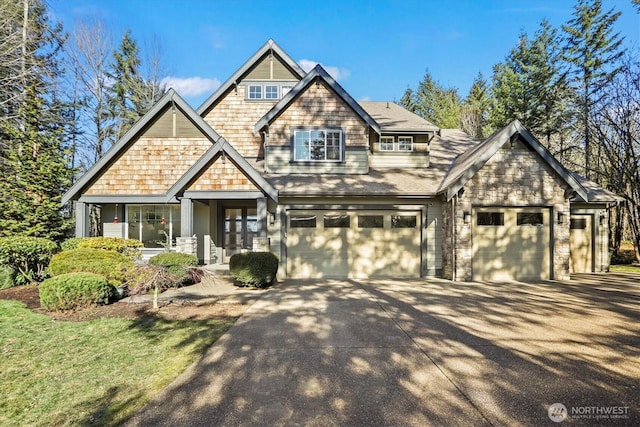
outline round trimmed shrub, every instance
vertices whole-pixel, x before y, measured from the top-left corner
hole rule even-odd
[[[248,252],[235,254],[230,259],[229,267],[230,275],[238,282],[244,286],[266,287],[272,284],[276,276],[278,268],[278,259],[275,254],[268,252]]]
[[[15,280],[14,282],[15,274],[15,270],[11,267],[7,265],[0,264],[0,289],[4,289],[9,288],[15,286]]]
[[[15,270],[14,279],[16,285],[20,285],[43,280],[47,274],[47,266],[53,254],[57,252],[58,248],[57,244],[49,239],[36,237],[18,236],[0,237],[0,264],[7,265]]]
[[[176,281],[178,285],[187,285],[196,283],[200,280],[196,280],[197,275],[191,274],[192,267],[198,266],[198,260],[197,256],[188,254],[171,252],[157,254],[149,259],[149,264],[163,267],[167,269],[170,274],[176,277]]]
[[[80,272],[64,274],[47,279],[39,285],[39,293],[41,306],[49,310],[65,310],[94,305],[100,305],[107,304],[112,296],[114,291],[114,286],[110,285],[105,277],[97,274]]]
[[[50,276],[55,276],[75,272],[95,273],[105,277],[112,285],[117,286],[121,284],[125,276],[125,272],[129,269],[133,267],[133,261],[122,254],[114,251],[86,248],[78,248],[56,254],[51,260],[49,267]]]

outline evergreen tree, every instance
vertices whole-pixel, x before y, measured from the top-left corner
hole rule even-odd
[[[462,129],[470,135],[478,139],[482,139],[486,134],[490,133],[487,127],[489,115],[489,88],[487,82],[479,72],[471,87],[469,94],[461,106],[460,123]]]
[[[416,92],[412,92],[409,88],[402,99],[409,98],[405,101],[400,101],[404,105],[410,105],[415,113],[439,127],[444,128],[457,128],[459,124],[460,114],[460,99],[455,88],[444,88],[435,80],[427,70],[423,79],[419,84]]]
[[[3,22],[2,42],[7,41],[12,52],[3,52],[9,58],[18,58],[20,77],[12,80],[9,87],[3,87],[4,102],[0,124],[0,139],[3,144],[0,154],[0,167],[4,178],[0,183],[0,235],[16,233],[55,239],[61,239],[68,229],[68,222],[62,217],[59,202],[67,186],[70,172],[62,135],[66,124],[65,112],[67,108],[58,97],[58,83],[61,73],[58,62],[58,55],[64,39],[60,25],[51,23],[44,3],[39,0],[23,0],[20,5],[22,14],[17,13],[6,16],[9,22]],[[0,1],[0,10],[7,10],[9,3],[18,3],[5,0]],[[13,43],[17,38],[14,33],[20,34],[20,44]]]
[[[607,12],[603,12],[601,0],[580,0],[574,8],[573,18],[567,24],[562,26],[566,36],[565,59],[572,67],[573,82],[578,93],[578,103],[581,126],[584,137],[584,167],[587,178],[592,176],[593,169],[591,163],[593,159],[591,131],[589,127],[589,119],[594,107],[604,95],[603,88],[612,81],[621,68],[619,61],[624,53],[621,46],[623,40],[618,33],[614,33],[614,25],[621,13],[612,9]]]

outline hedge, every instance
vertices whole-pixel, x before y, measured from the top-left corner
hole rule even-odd
[[[39,291],[41,306],[49,310],[65,310],[94,305],[107,304],[114,293],[114,287],[110,285],[105,277],[97,274],[80,272],[64,274],[47,279],[40,284]]]
[[[92,238],[90,237],[73,237],[75,238],[70,238],[64,241],[60,244],[61,248],[62,251],[66,251],[79,248],[78,247],[81,242]]]
[[[83,248],[78,248],[56,254],[51,260],[49,267],[50,276],[55,276],[75,272],[82,272],[99,274],[107,278],[110,284],[117,286],[121,284],[125,276],[125,272],[133,267],[133,262],[129,258],[118,252],[99,249]]]
[[[118,252],[128,257],[129,259],[134,260],[140,258],[141,254],[141,248],[144,246],[143,243],[135,239],[129,239],[110,237],[92,237],[90,238],[80,238],[77,244],[77,248],[99,249]]]
[[[278,268],[278,259],[275,254],[268,252],[249,252],[235,254],[230,258],[229,269],[232,277],[243,286],[265,287],[271,285],[275,278]]]
[[[47,276],[47,266],[52,256],[57,252],[58,248],[57,244],[50,240],[43,238],[27,236],[10,236],[0,238],[0,264],[7,265],[15,270],[14,282],[18,285],[41,281]]]

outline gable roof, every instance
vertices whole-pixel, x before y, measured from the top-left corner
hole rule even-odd
[[[254,127],[254,131],[258,132],[268,125],[284,110],[317,78],[323,80],[357,115],[380,135],[380,128],[378,124],[327,72],[319,63],[271,109],[258,121]]]
[[[446,192],[447,201],[451,200],[470,178],[471,179],[502,146],[513,138],[519,135],[529,147],[539,154],[544,161],[585,201],[589,201],[588,194],[586,190],[573,174],[562,165],[518,120],[513,120],[509,125],[498,131],[482,142],[466,151],[455,159],[440,186],[438,192]]]
[[[277,191],[222,137],[205,122],[173,89],[169,89],[165,95],[117,142],[86,172],[80,177],[63,196],[61,201],[62,205],[77,198],[80,193],[96,179],[100,176],[103,171],[115,162],[124,151],[135,141],[137,136],[148,127],[168,105],[172,105],[179,109],[214,145],[201,157],[211,156],[223,150],[253,182],[275,200],[277,200]],[[177,183],[190,182],[184,176],[169,189],[170,196],[167,201],[184,189],[177,187]],[[209,162],[201,162],[201,158],[184,174],[190,176],[199,173],[200,169],[193,171],[197,164],[204,168]]]
[[[382,133],[425,133],[429,132],[434,133],[440,130],[438,127],[423,118],[393,102],[369,101],[360,101],[359,103],[362,107],[378,124]]]
[[[306,73],[299,65],[296,61],[295,61],[271,39],[270,39],[261,47],[207,99],[203,103],[197,110],[198,115],[204,115],[218,99],[228,90],[234,85],[238,83],[242,76],[248,72],[263,56],[270,52],[275,53],[292,72],[302,79]]]

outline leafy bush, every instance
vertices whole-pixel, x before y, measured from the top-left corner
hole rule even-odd
[[[167,267],[174,266],[194,266],[198,265],[198,260],[197,256],[188,254],[172,252],[168,252],[166,253],[161,253],[154,256],[149,259],[149,263],[153,265],[158,265]]]
[[[229,267],[231,276],[243,286],[265,287],[270,285],[276,277],[278,266],[278,259],[275,254],[268,252],[249,252],[234,254],[230,259]]]
[[[186,285],[200,282],[191,272],[192,269],[190,267],[199,265],[197,256],[183,253],[167,252],[169,253],[161,253],[150,258],[149,264],[154,265],[161,266],[167,269],[169,273],[175,276],[178,285]]]
[[[110,237],[94,237],[90,238],[81,238],[77,243],[77,248],[82,248],[99,249],[118,252],[128,257],[129,259],[134,260],[140,258],[141,254],[141,248],[144,246],[142,242],[134,239],[129,239]]]
[[[0,264],[7,265],[15,270],[16,273],[14,277],[15,284],[19,285],[43,280],[47,274],[47,266],[51,258],[58,248],[56,243],[48,239],[28,236],[11,236],[0,238]]]
[[[70,238],[62,242],[60,246],[62,251],[73,250],[71,249],[76,249],[78,248],[80,243],[88,239],[92,239],[89,237],[73,237],[75,238]]]
[[[121,284],[125,276],[125,272],[129,269],[133,268],[133,261],[122,254],[114,251],[86,248],[78,248],[56,254],[51,260],[49,267],[50,275],[55,276],[75,272],[95,273],[103,276],[114,286]]]
[[[114,288],[110,285],[105,277],[97,274],[80,272],[64,274],[47,279],[40,284],[39,291],[41,305],[45,308],[51,310],[65,310],[92,305],[99,305],[108,303],[113,294]]]
[[[4,289],[9,288],[15,285],[14,276],[15,278],[15,270],[11,267],[7,265],[0,264],[0,289]]]

